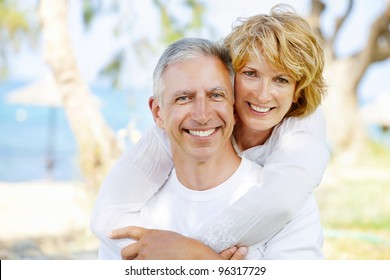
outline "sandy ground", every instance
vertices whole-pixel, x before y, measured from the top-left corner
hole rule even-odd
[[[87,195],[83,185],[77,182],[61,182],[40,181],[36,182],[8,183],[0,182],[0,259],[96,259],[98,242],[89,231],[88,226],[93,199],[91,195]]]

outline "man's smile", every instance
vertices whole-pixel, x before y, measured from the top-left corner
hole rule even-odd
[[[199,137],[207,137],[214,133],[217,129],[218,128],[211,128],[213,129],[203,130],[197,130],[189,129],[185,129],[183,130],[190,134]]]

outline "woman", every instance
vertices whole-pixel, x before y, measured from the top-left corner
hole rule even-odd
[[[235,82],[235,108],[237,115],[237,121],[232,138],[236,151],[241,155],[263,166],[263,181],[260,188],[253,188],[243,197],[228,208],[224,215],[230,217],[229,222],[215,217],[214,223],[205,231],[209,232],[200,240],[218,253],[236,245],[248,246],[259,240],[267,240],[285,226],[309,195],[321,181],[328,159],[328,152],[325,139],[325,123],[319,106],[324,92],[324,83],[322,75],[324,63],[323,52],[317,37],[303,18],[277,4],[271,11],[270,15],[258,15],[241,21],[240,25],[236,26],[224,41],[225,45],[229,48],[236,73]],[[121,213],[139,211],[144,203],[164,184],[172,167],[170,152],[165,135],[156,128],[144,136],[131,151],[122,157],[102,185],[92,217],[91,228],[104,244],[107,240],[106,234],[114,228],[129,226],[125,222],[113,225],[110,221],[117,220]],[[126,237],[126,234],[117,234],[113,237]]]

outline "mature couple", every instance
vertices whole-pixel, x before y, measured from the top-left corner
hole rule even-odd
[[[220,45],[203,39],[182,39],[170,45],[162,55],[154,71],[153,80],[154,95],[149,104],[156,126],[137,143],[134,148],[120,159],[103,184],[92,215],[91,228],[101,241],[99,257],[105,259],[275,259],[322,259],[322,233],[317,206],[312,191],[320,183],[328,158],[325,140],[325,124],[319,106],[324,91],[323,70],[323,52],[315,35],[303,18],[277,5],[268,15],[258,15],[242,21]]]

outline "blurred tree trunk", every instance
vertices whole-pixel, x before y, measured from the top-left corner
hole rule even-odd
[[[369,36],[361,51],[345,58],[338,58],[334,51],[334,43],[339,32],[343,24],[350,14],[355,1],[349,0],[347,9],[344,15],[336,20],[334,34],[329,38],[325,38],[321,30],[320,23],[320,16],[327,6],[319,0],[312,0],[312,5],[311,14],[309,18],[311,22],[324,42],[326,63],[325,76],[328,87],[328,94],[324,101],[324,109],[328,125],[328,135],[334,156],[355,155],[360,152],[368,140],[363,123],[360,119],[360,115],[357,94],[357,88],[362,78],[371,64],[380,61],[384,60],[390,57],[390,34],[389,30],[390,16],[390,2],[388,2],[386,7],[383,12],[371,25]]]
[[[99,110],[98,105],[89,90],[79,71],[71,46],[67,22],[67,11],[68,9],[66,0],[40,0],[39,10],[42,26],[44,41],[44,53],[45,59],[51,68],[53,74],[58,88],[62,96],[63,105],[69,122],[79,148],[79,152],[80,168],[88,183],[93,187],[97,187],[105,176],[114,161],[120,153],[120,149],[113,132],[106,123],[102,115]]]

